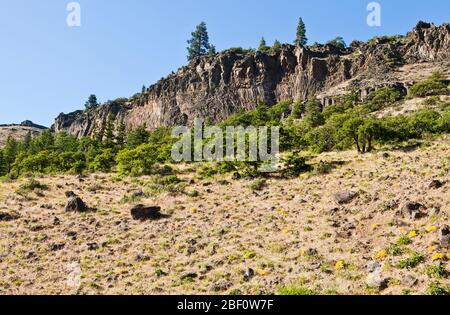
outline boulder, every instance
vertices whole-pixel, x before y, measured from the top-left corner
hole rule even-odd
[[[425,209],[425,206],[419,203],[415,202],[408,201],[403,205],[402,210],[401,209],[403,215],[412,219],[413,220],[418,219],[423,216],[426,215],[421,211]]]
[[[164,217],[164,215],[160,213],[161,209],[161,207],[157,206],[153,206],[135,205],[130,211],[131,215],[134,220],[138,220],[142,221],[149,220],[156,220],[160,219]]]
[[[352,191],[342,191],[337,193],[333,196],[335,200],[338,204],[347,204],[351,202],[356,198],[358,194],[356,192]]]
[[[65,209],[66,212],[85,212],[89,210],[88,208],[81,198],[77,196],[73,197],[71,197],[68,201],[66,206]]]
[[[367,276],[366,283],[369,288],[373,289],[382,290],[386,288],[387,286],[387,280],[382,277],[381,270],[382,269],[378,268],[376,270],[372,272]]]
[[[450,243],[450,228],[448,225],[444,225],[439,231],[439,237],[440,245],[444,248],[445,248],[449,247]]]
[[[9,222],[7,221],[12,221],[17,219],[21,216],[17,215],[19,214],[13,213],[0,212],[0,222],[2,221]]]
[[[444,186],[445,184],[445,182],[438,180],[434,180],[429,184],[429,188],[432,189],[438,189]]]

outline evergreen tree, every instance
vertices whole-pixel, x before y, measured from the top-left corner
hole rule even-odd
[[[110,148],[113,146],[115,137],[114,134],[114,118],[112,114],[110,113],[108,116],[106,124],[104,137],[105,139],[105,146],[109,148]]]
[[[345,49],[347,46],[343,38],[339,36],[335,38],[326,43],[332,45],[341,49]]]
[[[191,33],[192,37],[186,42],[189,44],[188,51],[188,61],[191,61],[196,58],[202,56],[208,55],[211,49],[211,46],[209,42],[209,35],[208,35],[206,23],[202,22],[197,26],[195,31]]]
[[[306,45],[308,40],[307,41],[306,32],[306,27],[302,19],[303,18],[299,18],[299,22],[298,23],[296,36],[295,45],[299,45],[304,46]]]
[[[120,148],[123,148],[125,144],[126,131],[126,127],[124,122],[123,120],[123,118],[117,128],[116,135],[116,142]]]
[[[0,176],[3,176],[7,174],[7,168],[6,161],[4,157],[3,151],[0,150]]]
[[[145,126],[141,126],[136,129],[131,131],[128,136],[126,141],[126,145],[128,149],[133,149],[139,146],[148,142],[150,135],[150,133],[146,130],[146,126],[144,125]]]
[[[273,45],[273,49],[276,50],[278,50],[282,48],[282,45],[280,41],[276,40],[275,41]]]
[[[26,152],[27,151],[29,150],[32,138],[31,132],[29,131],[28,131],[23,141],[23,148]]]
[[[105,121],[102,121],[100,124],[100,126],[96,125],[93,133],[94,137],[94,139],[100,143],[103,141],[105,133]]]
[[[210,45],[210,50],[209,48],[208,54],[209,56],[213,56],[216,55],[217,51],[216,53],[216,49],[215,45]]]
[[[322,112],[322,106],[315,97],[310,97],[307,102],[305,106],[305,113],[304,118],[308,125],[312,128],[314,128],[324,124],[324,118]]]
[[[97,99],[96,95],[93,94],[89,96],[88,100],[85,104],[86,109],[92,109],[98,107],[99,104]]]
[[[260,41],[260,42],[259,46],[258,51],[265,53],[266,52],[270,49],[267,45],[266,41],[264,37],[262,37]]]
[[[19,151],[19,145],[17,141],[11,136],[8,136],[8,137],[3,150],[3,157],[5,161],[6,167],[6,171],[9,172],[12,163],[14,162]]]
[[[299,101],[298,101],[293,104],[292,114],[291,112],[291,117],[294,119],[300,119],[302,115],[302,108],[303,106],[301,102]]]

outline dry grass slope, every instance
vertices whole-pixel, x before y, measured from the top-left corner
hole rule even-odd
[[[427,146],[408,151],[401,150],[358,155],[352,151],[319,155],[318,160],[343,162],[328,175],[309,175],[294,179],[270,178],[260,192],[249,189],[251,180],[234,181],[225,177],[229,184],[215,179],[208,182],[197,179],[187,187],[188,194],[148,194],[132,193],[139,190],[148,191],[153,181],[151,177],[119,179],[115,176],[99,174],[80,179],[74,176],[48,176],[36,179],[43,185],[18,189],[26,180],[0,183],[0,213],[9,214],[0,218],[0,294],[193,294],[220,293],[267,294],[274,293],[299,294],[407,294],[443,293],[450,283],[446,273],[449,268],[449,248],[441,247],[438,234],[440,228],[449,222],[450,208],[449,155],[450,137],[444,137]],[[133,221],[128,210],[137,203],[162,206],[162,212],[168,216],[156,221]],[[97,212],[65,213],[66,191],[73,191]],[[425,215],[414,220],[399,213],[406,201],[421,203]],[[354,191],[358,196],[342,206],[335,202],[334,194],[341,191]],[[81,273],[81,287],[67,281],[79,266]],[[436,179],[447,183],[442,187],[428,187]],[[180,177],[193,180],[196,174],[186,171]]]

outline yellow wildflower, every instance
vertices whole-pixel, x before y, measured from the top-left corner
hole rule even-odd
[[[260,272],[259,270],[259,275],[262,276],[268,276],[269,274],[270,273],[266,270],[261,270]]]
[[[282,231],[282,233],[286,234],[290,232],[290,229],[286,227],[286,229],[285,227]]]
[[[408,237],[413,238],[417,236],[418,235],[416,230],[412,230],[408,233]]]
[[[388,255],[387,251],[386,250],[382,250],[378,252],[377,252],[375,256],[375,259],[378,260],[384,260]]]
[[[431,246],[429,247],[428,248],[428,252],[431,253],[435,252],[437,248],[436,246]]]
[[[439,228],[436,226],[430,226],[426,228],[426,232],[429,233],[434,232]]]
[[[193,227],[192,226],[188,226],[187,229],[188,232],[192,232],[193,231]]]
[[[336,262],[335,269],[336,270],[340,270],[345,269],[345,262],[341,260],[341,261]]]
[[[444,254],[441,253],[437,253],[432,256],[432,261],[441,261],[445,259],[445,258]]]

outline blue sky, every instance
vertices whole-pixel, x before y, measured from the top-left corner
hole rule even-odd
[[[382,7],[382,27],[369,28],[366,23],[366,5],[371,1],[359,0],[226,0],[79,0],[81,7],[81,27],[69,28],[66,23],[68,0],[0,0],[0,123],[20,122],[26,119],[49,126],[59,113],[81,109],[88,96],[94,92],[102,102],[119,97],[127,97],[139,92],[143,84],[148,86],[186,63],[186,42],[191,32],[201,20],[207,23],[211,41],[220,50],[232,47],[257,47],[262,35],[270,43],[277,39],[283,42],[293,42],[297,20],[301,16],[305,21],[310,42],[324,42],[337,36],[343,36],[348,43],[354,39],[365,40],[378,35],[407,33],[420,19],[440,24],[449,21],[450,0],[411,1],[407,0],[378,0]]]

